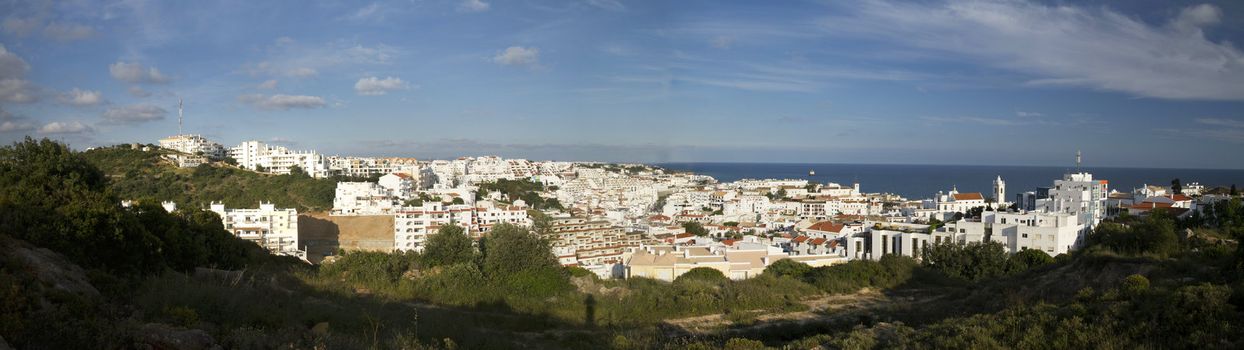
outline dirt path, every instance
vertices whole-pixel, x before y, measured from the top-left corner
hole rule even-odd
[[[737,322],[724,314],[715,314],[666,320],[664,324],[668,330],[685,335],[695,336],[728,333],[745,333],[761,331],[771,327],[854,320],[876,308],[900,304],[914,304],[927,302],[937,299],[937,296],[925,298],[903,297],[890,297],[876,290],[864,289],[855,293],[820,296],[815,298],[803,300],[802,303],[808,306],[808,310],[789,312],[773,312],[762,310],[742,311],[751,314],[741,317],[734,317],[744,322]]]

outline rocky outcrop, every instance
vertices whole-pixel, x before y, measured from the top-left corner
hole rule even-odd
[[[16,264],[19,269],[31,273],[40,283],[46,287],[70,293],[82,297],[91,299],[98,298],[101,293],[90,283],[85,271],[79,266],[71,262],[62,255],[45,248],[37,247],[29,243],[0,234],[0,259],[7,263]]]
[[[135,343],[134,347],[138,349],[157,350],[200,350],[223,349],[208,333],[202,330],[181,328],[164,324],[150,323],[139,327],[134,334]]]

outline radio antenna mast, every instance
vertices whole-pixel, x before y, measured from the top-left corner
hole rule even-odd
[[[183,133],[183,102],[181,98],[179,98],[178,114],[179,120],[179,126],[178,135],[182,135]]]

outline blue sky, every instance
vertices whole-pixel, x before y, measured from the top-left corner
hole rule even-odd
[[[231,145],[251,139],[338,154],[441,158],[486,154],[543,159],[659,162],[686,161],[1066,165],[1083,149],[1086,165],[1244,169],[1244,50],[1244,4],[1171,1],[848,1],[411,1],[341,2],[269,1],[0,1],[0,141],[11,142],[27,135],[60,139],[79,147],[139,141],[152,142],[177,131],[177,98],[185,99],[186,129]]]

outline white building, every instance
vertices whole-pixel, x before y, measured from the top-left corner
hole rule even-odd
[[[305,250],[299,246],[298,235],[298,214],[296,209],[279,209],[269,203],[261,203],[258,209],[226,209],[224,205],[219,203],[212,203],[211,210],[221,216],[225,229],[240,238],[252,241],[273,253],[300,257],[305,259]]]
[[[1078,222],[1078,216],[1066,213],[1023,212],[1017,213],[987,211],[982,213],[982,218],[978,221],[967,219],[949,223],[938,231],[949,233],[959,241],[963,243],[977,242],[986,240],[1002,243],[1010,254],[1027,249],[1035,249],[1043,251],[1052,256],[1068,252],[1081,246],[1086,232],[1083,225]]]
[[[268,145],[258,141],[246,141],[230,150],[230,155],[238,162],[238,166],[247,169],[275,174],[288,174],[291,168],[297,166],[312,177],[321,178],[331,176],[326,158],[314,151],[293,151],[281,146]]]
[[[398,207],[396,197],[390,194],[389,190],[373,182],[338,182],[334,199],[333,215],[382,215],[391,214]]]
[[[409,199],[414,195],[414,191],[417,186],[417,179],[410,175],[405,173],[390,173],[379,178],[378,185],[388,190],[390,195],[394,196],[397,200],[405,200]]]
[[[495,225],[508,224],[523,226],[531,225],[525,207],[519,206],[498,207],[487,201],[480,206],[464,204],[448,205],[434,201],[429,201],[420,206],[395,208],[392,212],[394,216],[394,225],[395,251],[421,251],[426,243],[428,235],[435,234],[442,226],[455,225],[463,228],[466,235],[473,238],[478,238],[488,233]]]
[[[173,150],[192,155],[199,155],[216,159],[224,158],[226,155],[226,150],[219,144],[208,140],[202,136],[194,134],[185,134],[167,137],[159,140],[160,147]]]
[[[1094,228],[1100,221],[1105,213],[1105,204],[1109,194],[1107,180],[1095,180],[1091,173],[1080,173],[1066,174],[1063,179],[1055,181],[1053,187],[1049,189],[1048,198],[1036,200],[1038,209],[1045,212],[1071,214],[1077,216],[1077,221],[1083,224],[1086,232]]]

